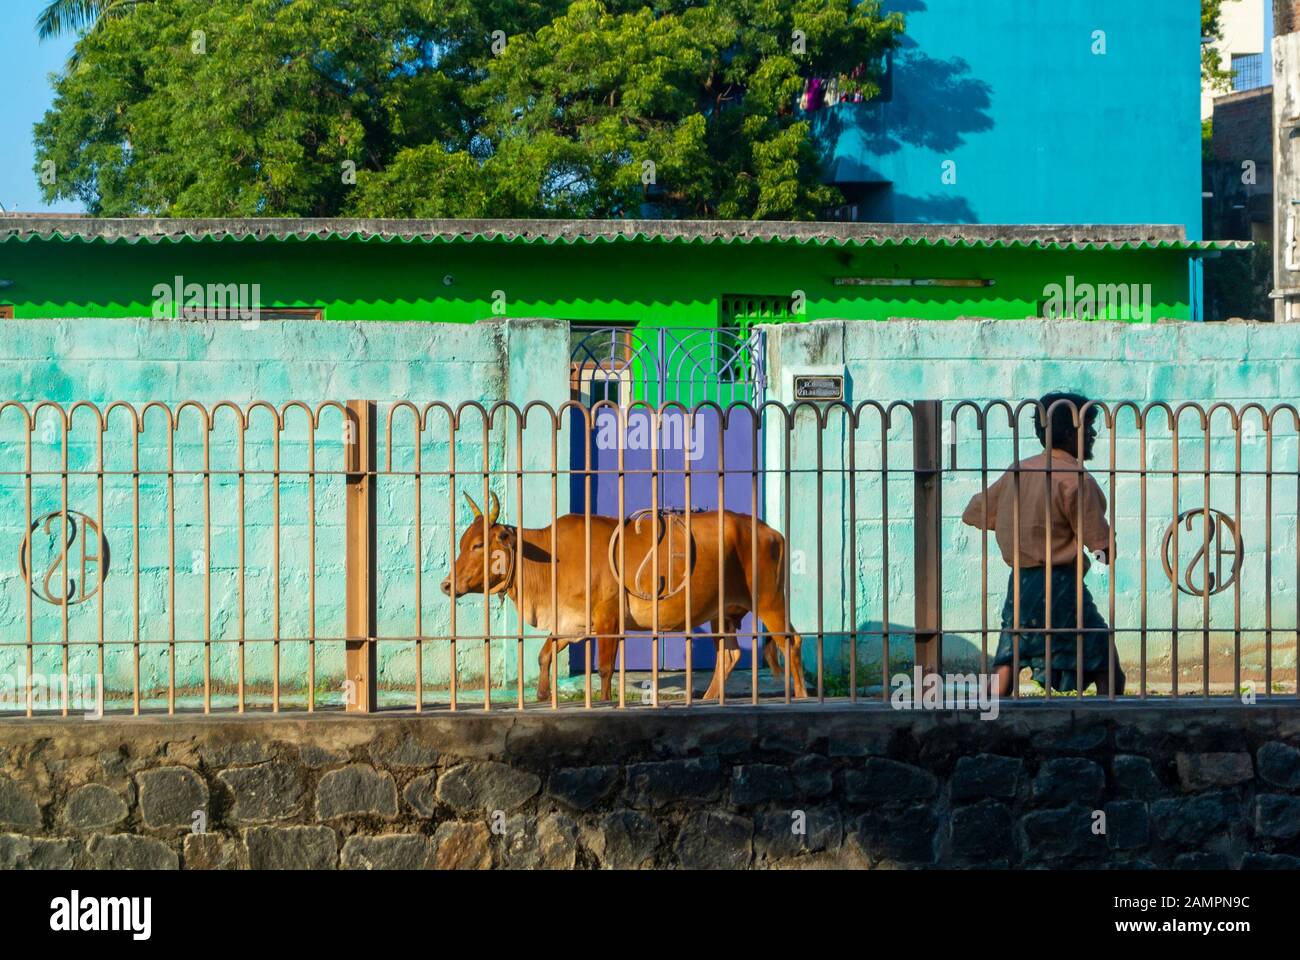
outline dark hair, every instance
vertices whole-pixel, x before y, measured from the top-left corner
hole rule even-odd
[[[1042,396],[1034,413],[1034,427],[1037,438],[1046,447],[1047,441],[1044,417],[1050,409],[1052,446],[1076,456],[1079,431],[1075,417],[1089,401],[1082,394],[1065,392],[1054,392]],[[1096,434],[1095,424],[1099,408],[1089,407],[1084,416],[1084,439],[1085,445],[1083,459],[1092,459],[1092,444]]]

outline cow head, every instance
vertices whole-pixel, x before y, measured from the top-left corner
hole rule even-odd
[[[473,513],[473,518],[460,537],[457,557],[454,562],[455,598],[472,593],[495,594],[509,587],[513,580],[516,548],[514,527],[497,523],[501,505],[495,493],[489,492],[489,509],[486,517],[468,493],[464,495]],[[441,591],[451,597],[453,577],[449,576],[442,581]]]

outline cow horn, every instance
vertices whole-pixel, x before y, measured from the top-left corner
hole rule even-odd
[[[488,521],[490,525],[495,524],[500,512],[500,502],[495,492],[489,490],[490,505]]]
[[[475,519],[482,518],[482,511],[466,491],[463,495],[468,503],[473,513]]]

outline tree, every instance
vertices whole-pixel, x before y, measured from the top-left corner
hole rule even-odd
[[[881,14],[879,0],[662,0],[651,10],[632,0],[386,0],[343,4],[333,0],[183,0],[130,4],[131,16],[107,15],[115,0],[107,0],[76,44],[81,66],[56,77],[54,106],[36,127],[37,165],[53,160],[56,177],[42,187],[47,200],[75,198],[97,215],[618,216],[655,202],[667,215],[808,218],[839,196],[823,182],[809,123],[795,108],[806,77],[843,75],[880,58],[902,30],[902,16]],[[858,82],[867,96],[876,91],[873,75],[864,69]]]
[[[1202,56],[1201,60],[1202,80],[1211,90],[1226,91],[1230,89],[1234,73],[1233,69],[1223,69],[1222,56],[1216,42],[1222,41],[1222,7],[1225,2],[1236,2],[1236,0],[1201,0],[1201,14]]]
[[[147,0],[52,0],[37,17],[37,31],[39,39],[43,41],[68,33],[96,29],[107,20],[126,14],[136,5]]]

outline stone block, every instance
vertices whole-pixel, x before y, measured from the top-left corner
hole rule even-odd
[[[1033,797],[1035,802],[1046,806],[1059,807],[1076,802],[1099,805],[1105,789],[1105,773],[1098,764],[1083,758],[1071,757],[1047,760],[1042,763],[1033,784]]]
[[[869,758],[862,770],[847,770],[843,775],[844,794],[848,801],[854,803],[886,803],[929,798],[937,792],[937,779],[924,769],[900,762],[882,758]]]
[[[1300,798],[1273,794],[1258,794],[1255,799],[1255,808],[1253,822],[1256,833],[1261,836],[1278,839],[1287,840],[1300,836]]]
[[[654,865],[655,852],[660,840],[659,827],[653,819],[635,810],[623,809],[614,811],[601,819],[598,829],[593,832],[589,845],[602,866],[607,869],[637,869]]]
[[[989,860],[1012,857],[1015,851],[1014,836],[1014,821],[1007,806],[994,800],[985,800],[975,804],[957,808],[952,815],[952,852],[956,856],[968,859]]]
[[[482,822],[445,821],[439,824],[433,838],[433,864],[436,869],[444,870],[461,869],[489,869],[493,865],[488,830]]]
[[[64,810],[64,819],[68,826],[78,830],[93,830],[113,826],[125,819],[128,813],[128,807],[124,799],[115,791],[101,784],[86,784],[73,791],[69,797]]]
[[[316,801],[317,819],[324,820],[352,816],[373,816],[392,818],[397,816],[397,788],[391,775],[364,764],[352,764],[345,767],[329,771],[322,776],[317,788]]]
[[[1251,756],[1245,752],[1222,753],[1187,753],[1181,752],[1176,755],[1176,764],[1180,781],[1184,789],[1190,791],[1229,786],[1250,781],[1255,776]]]
[[[625,800],[630,806],[656,809],[680,802],[700,802],[714,800],[720,796],[723,778],[720,764],[715,756],[680,760],[628,764]]]
[[[1200,844],[1217,835],[1224,833],[1230,824],[1240,817],[1240,805],[1234,797],[1225,793],[1208,793],[1191,797],[1159,800],[1151,804],[1150,813],[1156,837],[1167,842],[1190,845]]]
[[[502,763],[489,761],[460,764],[451,768],[439,778],[436,788],[436,798],[462,814],[489,812],[500,810],[508,812],[520,807],[539,792],[542,782],[537,775]]]
[[[57,840],[27,837],[15,834],[0,834],[0,870],[35,870],[39,869],[70,870],[76,866],[77,845],[75,841],[63,839]]]
[[[245,828],[244,841],[248,850],[250,868],[255,869],[282,869],[331,870],[337,868],[338,850],[337,837],[334,830],[325,826],[258,826]]]
[[[749,865],[753,854],[753,823],[749,819],[714,810],[702,810],[690,814],[681,826],[673,849],[678,862],[687,869],[743,869]]]
[[[1106,821],[1106,841],[1111,850],[1130,850],[1145,846],[1149,842],[1150,824],[1146,803],[1134,800],[1119,800],[1106,804],[1104,810]]]
[[[616,788],[619,772],[618,766],[602,766],[556,768],[549,776],[546,795],[576,810],[588,810],[610,797]]]
[[[1032,861],[1083,859],[1103,856],[1107,850],[1104,836],[1093,832],[1093,809],[1085,805],[1073,805],[1062,809],[1037,811],[1022,817],[1019,824],[1021,843],[1025,860]]]
[[[1023,761],[1018,758],[1005,757],[987,754],[978,754],[959,758],[955,766],[951,782],[952,800],[956,802],[992,797],[1009,799],[1015,797],[1023,770]]]
[[[127,834],[115,834],[104,836],[96,835],[91,838],[88,848],[96,870],[179,870],[179,858],[176,852],[158,839]]]
[[[430,868],[432,858],[432,846],[429,838],[420,834],[391,834],[375,836],[351,836],[345,841],[340,856],[341,869],[384,870],[413,870]]]
[[[1122,796],[1138,799],[1153,799],[1165,792],[1150,761],[1145,757],[1121,754],[1114,757],[1112,766],[1117,792]]]
[[[168,766],[142,771],[135,776],[138,784],[141,816],[145,826],[155,829],[172,828],[190,828],[196,823],[196,816],[207,819],[209,794],[207,785],[195,771],[187,767]]]
[[[1280,742],[1272,741],[1262,745],[1256,753],[1256,762],[1260,778],[1269,784],[1291,790],[1300,789],[1300,750]]]
[[[748,764],[735,767],[731,782],[731,803],[738,806],[751,806],[774,802],[791,800],[794,795],[793,779],[785,768],[769,764]]]
[[[227,814],[232,822],[241,824],[265,822],[287,819],[301,813],[306,788],[302,772],[292,764],[275,761],[251,767],[234,767],[221,772],[217,777],[231,792],[235,801]]]
[[[840,810],[831,806],[809,808],[805,810],[773,811],[762,816],[756,825],[755,848],[757,854],[771,860],[785,859],[804,853],[816,853],[838,848],[842,842],[843,826]]]

